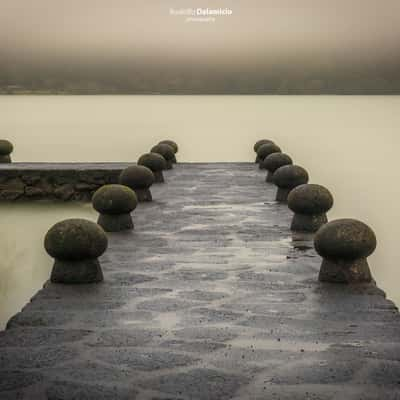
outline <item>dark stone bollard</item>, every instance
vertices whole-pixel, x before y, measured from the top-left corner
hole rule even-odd
[[[172,160],[172,163],[177,163],[176,156],[177,151],[178,153],[178,147],[177,143],[171,140],[164,140],[158,143],[161,144],[166,144],[173,148],[174,154],[174,156]]]
[[[316,232],[320,227],[328,222],[326,214],[333,206],[333,198],[330,192],[324,186],[313,184],[304,184],[292,189],[288,196],[288,207],[295,213],[292,220],[291,227],[291,231],[308,232]]]
[[[51,274],[51,282],[55,283],[74,284],[95,283],[103,280],[103,275],[98,258],[106,251],[108,243],[107,237],[103,229],[98,225],[91,221],[83,219],[67,219],[56,224],[49,230],[45,237],[44,245],[48,254],[55,259],[54,265]]]
[[[263,162],[265,158],[271,154],[276,153],[280,153],[281,151],[280,147],[273,143],[268,143],[270,144],[264,144],[259,147],[257,151],[257,154],[259,162],[259,167],[260,169],[264,169]]]
[[[175,154],[173,149],[170,145],[166,144],[159,144],[155,146],[151,149],[152,154],[153,153],[157,153],[164,157],[166,161],[167,165],[167,169],[172,169],[173,167],[173,161],[175,158]]]
[[[11,142],[7,140],[0,140],[0,163],[11,163],[11,159],[10,155],[13,151],[13,146]]]
[[[139,165],[137,166],[131,166],[123,170],[120,175],[119,179],[119,183],[128,187],[135,191],[137,197],[139,202],[152,201],[152,196],[149,188],[153,184],[155,180],[154,175],[150,169],[144,166]]]
[[[131,213],[137,206],[138,200],[134,191],[127,186],[115,184],[111,184],[100,187],[94,194],[92,200],[93,208],[100,213],[98,220],[98,224],[107,232],[117,232],[125,230],[131,230],[134,226],[132,220]]]
[[[367,225],[360,221],[353,219],[338,219],[325,224],[316,234],[314,240],[314,245],[317,252],[323,259],[319,275],[319,280],[323,282],[344,283],[355,283],[370,282],[372,278],[368,264],[367,257],[372,254],[376,247],[376,238],[374,232]]]
[[[264,139],[260,140],[259,140],[254,144],[253,148],[255,153],[256,151],[256,154],[258,149],[261,145],[266,144],[273,144],[274,142],[270,140]],[[255,163],[259,163],[260,161],[258,155],[256,157]]]
[[[307,184],[309,177],[307,171],[303,168],[299,166],[295,165],[286,165],[281,167],[276,170],[273,176],[273,181],[278,188],[276,196],[276,201],[281,202],[286,202],[290,191],[296,187],[303,184]]]
[[[263,168],[267,170],[268,171],[266,179],[266,182],[270,183],[273,182],[273,175],[276,170],[281,167],[285,165],[289,165],[293,164],[293,162],[290,156],[284,153],[282,153],[276,152],[278,153],[273,153],[266,157],[263,161]]]
[[[167,164],[164,157],[157,153],[148,153],[141,156],[136,164],[144,166],[150,169],[153,173],[155,178],[155,182],[160,183],[164,182],[163,170],[167,169]]]

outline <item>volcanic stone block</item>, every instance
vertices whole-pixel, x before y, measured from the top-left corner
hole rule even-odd
[[[10,155],[13,151],[13,146],[11,142],[7,140],[1,139],[0,142],[0,163],[11,163],[11,159]]]
[[[71,184],[63,184],[63,185],[55,187],[54,192],[54,196],[58,199],[60,199],[64,201],[70,200],[73,196],[75,192],[74,190],[74,186]]]
[[[47,252],[51,257],[55,258],[53,269],[51,275],[51,281],[55,283],[75,284],[82,283],[91,283],[103,281],[103,275],[98,258],[106,251],[108,243],[107,237],[103,229],[98,225],[91,221],[83,219],[68,219],[55,224],[47,233],[45,237],[44,245]]]
[[[311,232],[315,232],[323,225],[328,222],[326,214],[333,206],[333,198],[328,189],[320,185],[314,184],[303,184],[293,189],[288,196],[288,207],[295,213],[292,220],[291,226],[291,230],[296,231]]]
[[[141,156],[136,164],[144,166],[150,169],[153,173],[155,178],[155,182],[160,183],[164,182],[163,170],[167,169],[167,163],[164,157],[157,153],[148,153]]]
[[[264,159],[271,154],[281,152],[281,151],[280,147],[273,143],[268,143],[260,146],[257,151],[257,155],[259,162],[259,168],[261,169],[265,169],[264,165],[263,164]]]
[[[10,201],[15,200],[23,196],[25,192],[25,185],[23,181],[18,177],[14,178],[11,178],[0,184],[0,199]]]
[[[100,213],[98,220],[98,224],[107,232],[115,232],[133,229],[134,226],[131,217],[131,213],[137,206],[138,201],[135,192],[127,186],[115,184],[110,184],[102,187],[95,192],[92,199],[94,209]]]
[[[266,182],[270,183],[273,182],[273,175],[276,170],[281,167],[285,165],[289,165],[293,164],[293,162],[290,156],[284,153],[282,153],[276,152],[278,153],[273,153],[268,156],[264,159],[262,163],[262,167],[268,171],[266,179]]]
[[[173,162],[175,158],[175,155],[174,150],[170,145],[166,144],[158,144],[152,148],[151,151],[153,153],[157,153],[163,156],[165,159],[167,163],[167,168],[165,169],[172,169],[173,167]]]
[[[376,247],[376,237],[372,229],[363,222],[353,219],[338,219],[328,223],[319,229],[314,239],[314,245],[317,252],[323,259],[319,275],[319,280],[324,282],[347,283],[370,282],[372,278],[367,261],[367,257],[372,254]]]
[[[131,166],[123,170],[120,175],[119,180],[120,184],[127,186],[135,191],[139,202],[152,201],[152,196],[150,190],[150,186],[154,183],[155,179],[153,172],[148,168],[144,166],[139,165],[137,166]]]
[[[309,178],[308,174],[306,170],[300,166],[294,165],[286,165],[277,169],[273,175],[273,181],[278,188],[276,196],[276,201],[282,202],[286,202],[289,192],[296,187],[300,185],[308,183]]]

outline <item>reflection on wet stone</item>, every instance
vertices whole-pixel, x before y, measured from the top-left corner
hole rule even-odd
[[[0,398],[90,400],[107,399],[198,400],[251,400],[359,399],[368,400],[400,398],[398,381],[400,348],[400,319],[397,309],[372,282],[355,285],[334,285],[317,281],[321,260],[314,249],[311,236],[290,232],[291,213],[285,205],[274,202],[276,187],[265,182],[265,173],[253,164],[180,164],[165,173],[166,183],[152,186],[153,201],[139,204],[135,214],[135,231],[108,234],[109,248],[100,259],[105,279],[101,284],[74,286],[47,284],[22,311],[10,320],[7,331],[0,332]]]

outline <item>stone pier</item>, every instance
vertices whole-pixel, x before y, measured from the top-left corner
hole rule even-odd
[[[321,259],[314,251],[310,235],[292,234],[289,229],[293,213],[285,205],[274,202],[276,187],[265,183],[265,172],[259,171],[253,163],[215,164],[180,164],[165,174],[167,183],[152,186],[154,202],[139,204],[135,212],[135,231],[108,234],[110,247],[101,260],[105,281],[100,284],[67,286],[48,283],[23,310],[9,321],[6,331],[0,333],[0,399],[59,399],[234,400],[400,400],[400,317],[397,309],[374,284],[350,285],[318,283],[318,275]]]

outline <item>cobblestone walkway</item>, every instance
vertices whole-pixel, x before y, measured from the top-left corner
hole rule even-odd
[[[391,400],[400,399],[400,318],[396,307],[373,285],[355,287],[321,284],[317,281],[320,259],[314,251],[309,237],[292,237],[288,228],[292,213],[285,206],[274,203],[275,187],[264,182],[265,176],[252,164],[181,164],[165,174],[167,183],[152,186],[154,203],[140,205],[134,213],[135,231],[128,233],[110,235],[110,247],[101,260],[106,282],[96,285],[68,286],[47,284],[22,311],[10,320],[7,330],[0,333],[0,399],[75,399],[222,400],[226,399],[277,400]]]

